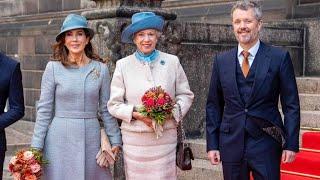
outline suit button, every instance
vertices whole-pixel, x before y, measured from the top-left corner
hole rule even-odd
[[[248,109],[243,110],[247,113],[248,111]]]

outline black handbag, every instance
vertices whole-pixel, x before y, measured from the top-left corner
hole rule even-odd
[[[176,165],[182,170],[191,170],[192,168],[192,164],[191,160],[194,160],[194,157],[191,148],[187,145],[189,144],[184,143],[185,138],[186,140],[184,129],[183,129],[181,108],[179,104],[178,103],[179,113],[179,117],[180,121],[177,128],[177,134],[178,138],[176,150]]]

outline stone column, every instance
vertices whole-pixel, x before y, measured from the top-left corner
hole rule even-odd
[[[293,18],[294,16],[294,11],[295,7],[297,4],[297,0],[285,0],[286,6],[286,18],[289,19]]]
[[[166,20],[172,20],[176,19],[176,15],[169,12],[167,10],[161,9],[161,4],[163,0],[90,0],[82,0],[82,5],[85,5],[95,7],[95,8],[84,12],[81,14],[89,20],[89,26],[95,30],[96,34],[93,40],[100,55],[104,58],[108,59],[108,65],[111,72],[114,70],[116,61],[134,52],[135,48],[133,45],[121,43],[121,34],[124,28],[131,23],[131,17],[134,13],[144,11],[151,11],[157,14],[162,16]],[[115,180],[124,180],[125,178],[124,174],[123,159],[122,155],[114,167],[111,168]]]

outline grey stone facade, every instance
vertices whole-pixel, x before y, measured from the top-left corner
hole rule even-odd
[[[122,29],[130,22],[129,18],[133,13],[145,8],[147,4],[143,4],[133,7],[128,4],[121,5],[119,1],[113,0],[98,1],[78,0],[66,5],[67,0],[61,0],[49,1],[45,6],[40,3],[44,1],[35,1],[31,0],[21,1],[16,0],[14,4],[13,1],[0,1],[0,6],[3,2],[8,8],[10,3],[20,7],[20,11],[16,10],[0,18],[0,50],[10,56],[20,61],[22,66],[24,90],[26,99],[26,115],[23,120],[35,121],[35,103],[40,94],[40,84],[41,78],[45,65],[49,61],[51,53],[51,45],[54,41],[54,37],[58,32],[63,19],[69,12],[78,13],[83,13],[90,21],[91,26],[95,29],[98,34],[94,39],[98,51],[103,57],[112,59],[109,64],[112,69],[116,60],[133,52],[133,46],[121,44],[119,40]],[[220,25],[185,22],[174,20],[176,16],[163,9],[159,9],[160,4],[155,4],[152,10],[162,15],[168,20],[162,38],[160,42],[159,49],[179,56],[189,78],[191,86],[197,97],[194,105],[187,118],[190,123],[188,132],[190,136],[203,136],[204,108],[211,68],[213,56],[217,53],[230,48],[236,44],[230,25]],[[304,47],[308,46],[305,42],[305,35],[306,29],[302,26],[287,26],[278,26],[274,25],[273,27],[265,27],[262,33],[262,37],[263,41],[287,48],[292,55],[296,73],[299,76],[305,72],[310,74],[314,71],[319,72],[317,69],[304,71],[304,67],[314,66],[305,61]],[[317,53],[314,49],[314,57],[305,56],[309,59],[317,58]],[[120,1],[124,3],[131,3],[128,1]],[[317,41],[313,37],[310,41]],[[52,7],[47,5],[51,3]]]
[[[62,19],[66,14],[56,15],[53,19],[53,14],[48,14],[46,15],[30,17],[19,17],[14,19],[4,18],[8,21],[0,22],[0,51],[21,62],[21,66],[23,78],[26,111],[24,120],[35,121],[35,103],[38,99],[40,94],[40,83],[43,71],[51,55],[51,45],[54,41],[55,36],[59,31],[60,26]]]
[[[23,80],[26,110],[26,114],[23,119],[27,121],[35,121],[35,104],[39,97],[42,73],[51,55],[51,46],[65,16],[70,13],[82,14],[88,18],[90,25],[97,34],[93,40],[96,48],[102,57],[110,59],[108,64],[112,72],[117,60],[130,54],[134,51],[134,46],[120,43],[121,30],[130,23],[130,18],[133,13],[143,10],[150,10],[165,17],[166,21],[165,27],[159,43],[158,49],[178,56],[189,80],[191,88],[196,98],[185,120],[185,126],[188,138],[199,138],[203,140],[205,136],[205,105],[211,73],[213,58],[216,54],[236,46],[236,42],[230,25],[230,17],[229,13],[233,0],[169,0],[161,1],[153,0],[42,0],[0,0],[0,28],[0,51],[20,61],[23,75]],[[264,15],[269,23],[264,25],[261,35],[262,41],[287,49],[291,55],[295,70],[296,76],[320,76],[320,54],[318,50],[320,39],[318,32],[320,24],[319,18],[297,20],[295,19],[289,21],[283,19],[298,17],[298,12],[302,4],[290,4],[291,0],[265,0]],[[120,160],[115,168],[116,179],[124,179]],[[177,16],[169,11],[170,9],[178,14]],[[309,16],[314,18],[316,12]],[[166,8],[161,10],[160,4]],[[204,145],[198,147],[205,149]],[[304,3],[303,7],[309,5]]]
[[[171,10],[178,15],[178,20],[187,21],[210,23],[230,24],[230,11],[235,0],[168,0],[163,3],[163,7]],[[264,21],[266,22],[282,19],[286,19],[289,6],[287,2],[289,0],[258,0],[258,2],[262,4],[263,8],[264,17]]]
[[[89,0],[1,0],[0,3],[0,12],[2,12],[0,16],[2,17],[11,16],[21,16],[39,14],[50,12],[56,12],[74,10],[80,9],[81,7],[84,8],[88,7],[88,3],[85,2]]]
[[[187,21],[192,21],[208,23],[230,24],[230,12],[232,5],[236,0],[167,0],[163,2],[163,7],[171,10],[178,15],[178,20]],[[264,22],[271,22],[275,21],[288,19],[307,18],[320,17],[320,0],[254,0],[262,5],[264,16]]]
[[[319,48],[320,46],[320,36],[319,32],[320,26],[320,18],[308,18],[304,19],[295,19],[270,23],[271,26],[278,27],[284,27],[301,28],[305,29],[304,40],[305,47],[303,48],[304,50],[304,55],[303,60],[304,58],[303,71],[305,72],[301,73],[305,76],[319,77],[320,75],[320,60],[319,62],[320,56]]]

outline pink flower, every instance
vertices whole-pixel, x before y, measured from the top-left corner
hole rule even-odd
[[[10,164],[15,165],[17,161],[17,157],[15,156],[13,156],[10,160]]]
[[[25,179],[26,180],[37,180],[37,177],[34,175],[28,175],[30,176],[26,176]]]
[[[34,164],[33,164],[30,166],[32,173],[36,173],[40,171],[41,170],[41,166],[37,163],[36,163]]]
[[[19,174],[21,173],[16,172],[14,173],[13,174],[13,179],[16,180],[20,180],[21,175]]]
[[[33,153],[30,151],[25,151],[23,154],[23,160],[26,160],[27,161],[34,157]]]

